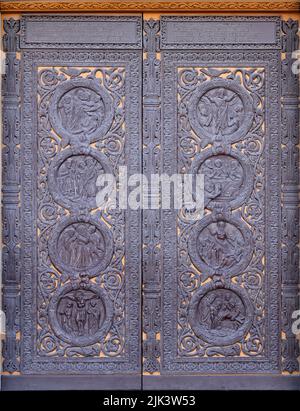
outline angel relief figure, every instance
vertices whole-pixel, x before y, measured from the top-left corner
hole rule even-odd
[[[99,329],[104,321],[105,313],[104,305],[99,296],[90,291],[77,290],[69,293],[63,297],[61,299],[58,305],[57,312],[58,320],[61,327],[65,332],[74,336],[94,335]]]
[[[73,134],[81,134],[83,133],[90,134],[96,131],[103,121],[104,115],[104,104],[102,98],[94,91],[86,87],[75,87],[62,96],[58,104],[58,110],[62,126],[69,132]]]
[[[101,261],[105,251],[104,239],[99,229],[95,225],[87,223],[73,223],[62,231],[59,237],[58,244],[59,256],[64,264],[66,264],[78,270],[84,270],[94,266]]]
[[[218,87],[205,93],[199,101],[198,108],[199,121],[202,127],[206,128],[211,133],[214,135],[228,135],[233,133],[240,128],[244,112],[243,104],[239,96],[233,91],[220,87]]]
[[[216,223],[212,223],[201,232],[198,238],[198,248],[200,256],[205,263],[216,270],[224,268],[229,268],[238,263],[239,263],[243,255],[244,241],[241,234],[238,229],[224,221],[219,221]]]

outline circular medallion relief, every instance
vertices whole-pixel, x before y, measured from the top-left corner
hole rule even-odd
[[[51,164],[48,176],[49,189],[55,201],[62,206],[72,210],[80,209],[91,209],[96,207],[96,196],[98,191],[96,183],[98,178],[101,174],[112,174],[111,168],[105,155],[91,148],[80,147],[80,148],[67,149],[58,154],[55,159]]]
[[[243,138],[247,133],[251,126],[253,118],[253,108],[250,96],[247,93],[238,83],[232,80],[222,79],[216,79],[202,83],[192,95],[189,104],[189,118],[192,127],[197,134],[212,143],[217,140],[229,143],[235,142]]]
[[[253,172],[246,157],[233,149],[230,154],[220,153],[214,154],[210,148],[196,156],[192,163],[191,174],[204,174],[204,200],[206,208],[213,209],[218,203],[223,203],[231,208],[235,208],[243,204],[253,189]]]
[[[57,292],[52,298],[49,305],[49,320],[55,334],[64,341],[79,346],[83,346],[96,343],[102,340],[110,329],[113,314],[112,303],[103,290],[93,285],[87,287],[75,286],[69,283],[57,291]]]
[[[196,335],[205,341],[212,344],[219,345],[229,345],[241,340],[251,327],[253,316],[253,306],[246,292],[243,288],[232,285],[221,288],[216,286],[211,282],[200,288],[192,297],[189,309],[189,321]]]
[[[49,255],[54,265],[60,270],[69,273],[83,273],[92,276],[99,275],[101,271],[105,269],[109,263],[112,255],[113,248],[113,244],[110,232],[105,225],[85,216],[77,216],[65,220],[57,225],[52,232],[48,243]]]
[[[62,145],[65,146],[70,142],[90,143],[96,141],[105,135],[110,128],[113,118],[112,100],[108,92],[96,82],[92,79],[85,79],[81,78],[63,82],[57,88],[51,99],[49,112],[51,124],[54,129],[62,139]]]
[[[189,243],[189,254],[194,264],[207,276],[211,276],[215,274],[222,274],[232,276],[240,272],[247,267],[252,257],[253,249],[251,232],[246,225],[239,220],[233,217],[227,218],[219,218],[215,219],[210,215],[202,219],[202,220],[193,230],[190,236]]]

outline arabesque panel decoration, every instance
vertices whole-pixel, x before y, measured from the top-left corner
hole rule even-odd
[[[20,20],[4,20],[5,72],[3,94],[3,297],[6,318],[6,338],[3,351],[4,384],[47,387],[57,388],[62,380],[72,390],[84,381],[98,389],[100,383],[110,387],[178,387],[211,388],[221,381],[222,387],[251,387],[294,387],[299,379],[299,344],[293,327],[295,314],[299,308],[299,200],[299,89],[295,53],[299,46],[297,21],[274,16],[168,15],[142,20],[142,15],[24,15]],[[204,211],[184,205],[180,208],[164,205],[164,181],[153,190],[152,180],[204,175]],[[108,204],[103,208],[97,200],[97,193],[106,175],[116,178],[116,194],[131,195],[143,208],[120,205],[120,196],[115,208]],[[120,166],[127,167],[127,191],[121,193]],[[197,197],[194,187],[188,191],[194,201]],[[171,198],[178,187],[170,185]],[[114,201],[114,192],[106,195]]]
[[[108,172],[117,176],[119,166],[128,165],[130,174],[140,171],[139,149],[140,127],[139,107],[141,92],[140,82],[135,82],[140,76],[141,56],[139,51],[117,52],[31,50],[23,53],[24,98],[23,119],[24,127],[22,145],[24,174],[22,185],[24,248],[23,300],[22,369],[24,373],[130,373],[139,371],[139,293],[140,287],[138,243],[140,234],[139,213],[131,210],[101,209],[96,202],[97,179]]]
[[[229,373],[270,372],[280,369],[279,320],[278,314],[280,299],[280,259],[277,251],[280,246],[280,137],[279,133],[280,69],[280,56],[275,38],[274,49],[266,51],[250,50],[247,44],[236,42],[235,50],[221,51],[164,51],[163,84],[164,164],[166,173],[204,174],[204,217],[199,221],[191,219],[191,212],[181,208],[180,213],[164,211],[164,292],[163,312],[164,342],[162,372],[172,373],[215,372]],[[190,22],[201,25],[202,17],[173,18],[164,16],[163,31],[169,22],[183,24],[179,37],[185,37],[184,23],[187,28]],[[279,19],[265,18],[268,23],[278,27]],[[227,18],[215,17],[215,21],[225,23]],[[263,31],[264,18],[260,18],[260,24]],[[264,48],[264,44],[259,44],[257,48]],[[236,19],[228,16],[229,22]],[[191,48],[195,49],[196,39]]]

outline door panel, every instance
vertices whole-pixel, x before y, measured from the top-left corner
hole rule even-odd
[[[164,230],[168,230],[164,240],[164,300],[163,304],[164,338],[163,370],[167,372],[263,372],[279,369],[279,320],[278,315],[280,275],[279,255],[277,251],[279,246],[280,202],[279,104],[280,56],[278,50],[248,51],[241,48],[230,52],[165,51],[163,55],[164,155],[165,171],[169,173],[204,173],[205,189],[204,195],[205,215],[200,221],[192,221],[183,209],[180,213],[165,213],[163,217]]]
[[[281,191],[286,189],[281,183],[281,163],[286,164],[289,149],[293,152],[291,164],[296,164],[298,156],[292,145],[287,150],[279,133],[287,134],[287,115],[295,128],[296,105],[298,89],[294,82],[295,76],[291,69],[292,60],[291,51],[296,44],[294,23],[289,22],[289,34],[283,23],[283,44],[289,44],[288,60],[281,61],[281,23],[278,17],[214,17],[160,16],[160,32],[156,26],[155,33],[160,39],[160,48],[155,50],[161,69],[161,139],[157,145],[162,165],[159,171],[170,176],[177,174],[204,174],[204,217],[198,220],[186,210],[162,210],[152,222],[156,266],[153,264],[152,288],[149,299],[145,292],[144,305],[148,337],[144,368],[146,374],[158,372],[162,375],[256,373],[279,373],[283,370],[298,370],[296,340],[292,341],[292,332],[285,333],[292,323],[292,312],[295,308],[298,293],[288,272],[299,272],[296,267],[281,272],[281,235],[285,236],[286,207],[292,206],[292,190],[289,205],[280,203]],[[171,387],[181,387],[175,379],[145,377],[146,387]],[[287,111],[287,104],[280,105],[281,84],[285,90],[287,82],[294,102]],[[291,293],[287,312],[286,285],[287,276]],[[281,304],[285,307],[283,317],[279,315]],[[298,181],[297,173],[293,173],[293,185]],[[297,253],[294,230],[293,253]],[[287,354],[287,346],[291,348],[292,355]],[[148,359],[151,346],[152,362]],[[159,269],[160,276],[156,274],[154,267]],[[293,213],[293,222],[299,221]],[[285,261],[285,244],[282,255]],[[193,386],[198,387],[197,378]]]
[[[36,43],[47,18],[31,17],[23,20],[22,36],[23,52],[23,87],[22,178],[22,213],[23,251],[21,263],[23,267],[22,342],[21,371],[25,373],[98,373],[139,373],[140,365],[140,252],[140,219],[138,211],[99,209],[96,204],[96,182],[99,175],[106,173],[117,175],[119,166],[127,166],[129,175],[140,171],[141,53],[138,49],[139,40],[135,40],[135,50],[121,51],[94,51],[89,37],[81,47],[77,44],[70,50],[41,50],[33,47],[49,47],[44,43]],[[115,18],[92,18],[97,27],[109,24],[115,32],[109,39],[111,49],[116,48],[114,41],[118,34]],[[52,22],[51,31],[47,38],[52,41],[50,34],[61,30],[57,41],[68,39],[71,29],[66,25],[61,26],[55,17]],[[140,38],[141,18],[135,17],[117,21],[125,31],[134,25],[136,37]],[[85,20],[74,18],[74,25],[86,24]]]

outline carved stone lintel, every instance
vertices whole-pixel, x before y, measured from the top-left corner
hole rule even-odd
[[[292,67],[295,61],[292,54],[298,48],[299,40],[297,35],[298,29],[298,22],[291,19],[282,22],[282,50],[285,54],[282,64],[282,170],[282,329],[285,335],[282,344],[282,370],[291,373],[299,370],[299,364],[297,360],[299,353],[299,344],[295,336],[292,331],[292,316],[293,312],[299,309],[299,291],[298,287],[299,281],[299,251],[298,247],[299,237],[299,216],[298,203],[299,181],[299,151],[297,146],[299,142],[299,95],[298,76],[293,72]]]
[[[3,141],[4,145],[2,153],[3,169],[3,204],[2,208],[3,230],[3,303],[6,316],[6,337],[3,348],[3,354],[4,358],[3,367],[5,371],[10,372],[18,371],[19,367],[19,344],[17,338],[17,334],[19,330],[19,322],[18,318],[19,314],[20,284],[20,268],[18,263],[19,247],[19,150],[19,135],[20,131],[19,126],[20,119],[19,96],[19,61],[16,54],[19,47],[19,41],[18,34],[20,27],[20,21],[12,19],[4,20],[4,30],[5,32],[3,40],[6,57],[5,61],[6,71],[4,76],[3,93]]]
[[[157,333],[159,333],[161,320],[160,315],[161,308],[160,293],[160,274],[161,270],[160,239],[160,217],[159,210],[153,209],[143,210],[143,325],[143,330],[146,336],[143,346],[144,364],[144,371],[150,373],[158,371],[160,366],[158,359],[160,355],[160,344],[157,338]],[[151,173],[158,173],[160,169],[160,159],[161,155],[160,144],[160,121],[160,62],[156,54],[159,50],[159,21],[152,19],[144,22],[144,47],[146,54],[143,74],[144,90],[143,103],[144,111],[143,124],[144,152],[143,173],[150,179]],[[153,203],[159,201],[159,192],[156,197],[147,196],[146,200],[149,208],[153,208]]]

